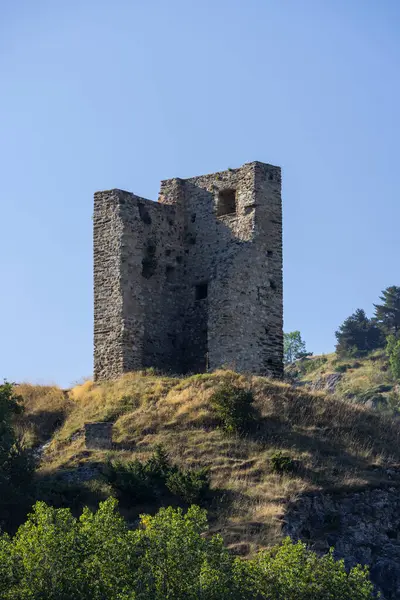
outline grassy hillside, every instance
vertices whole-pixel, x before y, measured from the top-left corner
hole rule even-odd
[[[26,411],[19,425],[27,431],[28,441],[35,446],[50,437],[50,442],[45,448],[36,474],[37,496],[58,506],[68,505],[77,510],[84,504],[93,505],[114,492],[103,476],[104,466],[110,455],[124,461],[149,458],[157,444],[163,444],[173,462],[183,468],[210,467],[212,493],[206,504],[212,521],[212,531],[220,531],[230,547],[243,554],[276,542],[280,535],[280,520],[288,502],[309,491],[326,490],[338,491],[380,485],[390,480],[391,485],[397,484],[388,473],[389,468],[400,461],[400,428],[394,420],[362,405],[343,401],[335,397],[259,377],[243,376],[227,371],[179,379],[146,372],[128,374],[117,381],[94,384],[88,381],[67,392],[51,387],[20,385],[19,390],[26,402]],[[245,437],[228,435],[221,430],[209,400],[214,391],[227,382],[252,391],[259,417],[256,429]],[[113,421],[115,446],[112,452],[86,450],[83,429],[86,421]],[[153,503],[144,505],[122,504],[123,513],[132,522],[141,511],[155,511],[164,500],[156,497]],[[290,473],[282,474],[276,472],[273,458],[279,450],[292,460]],[[333,363],[329,357],[324,368]]]
[[[337,380],[334,385],[334,395],[338,398],[362,404],[392,414],[397,413],[399,409],[399,400],[398,385],[393,381],[385,352],[381,350],[372,353],[365,357],[356,359],[338,359],[335,353],[302,359],[289,366],[286,370],[288,379],[295,383],[311,387],[324,387],[324,382],[329,379],[329,375],[337,375]]]

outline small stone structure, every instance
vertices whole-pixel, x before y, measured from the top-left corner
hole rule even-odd
[[[113,423],[107,422],[95,422],[91,423],[85,423],[85,444],[87,449],[112,449],[112,433]]]
[[[226,367],[242,372],[278,377],[283,376],[282,242],[281,171],[279,167],[254,161],[236,169],[185,179],[162,180],[158,203],[118,189],[97,192],[94,197],[94,376],[96,380],[117,378],[124,372],[150,367],[173,373],[196,373]]]

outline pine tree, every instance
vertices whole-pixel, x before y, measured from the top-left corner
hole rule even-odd
[[[398,338],[400,337],[400,287],[396,286],[390,286],[383,291],[380,297],[382,304],[374,305],[375,309],[375,317],[377,322],[388,336],[391,334]]]
[[[378,348],[383,346],[385,341],[382,332],[375,322],[367,317],[364,309],[357,309],[352,315],[347,318],[335,333],[337,341],[336,351],[338,355],[360,356]]]

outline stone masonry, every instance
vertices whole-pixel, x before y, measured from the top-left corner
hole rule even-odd
[[[282,275],[282,217],[280,168],[255,161],[239,168],[187,179],[162,180],[158,203],[118,189],[94,193],[94,375],[96,380],[115,378],[125,372],[150,367],[173,373],[196,373],[227,367],[239,372],[281,377],[283,372]]]
[[[109,422],[93,422],[91,423],[85,423],[85,442],[86,448],[91,449],[112,449],[112,435],[113,423]]]

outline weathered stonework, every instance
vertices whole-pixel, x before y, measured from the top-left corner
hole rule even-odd
[[[85,423],[85,444],[86,448],[91,449],[112,449],[112,433],[113,423],[109,422],[94,422],[92,423]]]
[[[395,600],[400,598],[400,496],[398,487],[390,487],[386,489],[373,489],[354,493],[350,492],[336,495],[328,494],[316,494],[298,498],[289,506],[284,518],[283,534],[289,536],[295,541],[300,539],[306,542],[309,547],[320,554],[325,554],[333,545],[336,558],[343,558],[348,568],[360,564],[369,566],[372,581],[382,594],[382,600]],[[392,477],[398,481],[399,473],[388,470],[388,474],[393,473]]]
[[[254,161],[238,169],[187,179],[163,180],[158,202],[154,202],[117,189],[95,193],[94,206],[94,375],[96,380],[113,378],[132,370],[149,367],[177,373],[203,372],[225,366],[238,371],[281,377],[283,373],[282,289],[282,217],[280,168]]]

